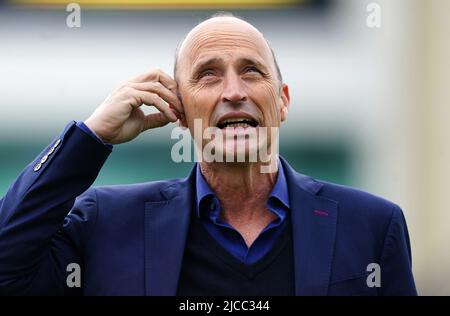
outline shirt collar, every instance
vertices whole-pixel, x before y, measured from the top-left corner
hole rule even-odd
[[[282,203],[286,209],[290,208],[288,187],[286,178],[281,161],[282,160],[278,159],[278,172],[277,179],[273,188],[269,196],[268,204],[271,204],[271,200],[275,199]],[[215,197],[215,194],[212,190],[201,172],[199,163],[197,163],[196,170],[196,210],[197,216],[200,216],[200,204],[204,198],[209,197],[207,196]],[[279,217],[284,218],[286,215],[276,211],[277,208],[270,208],[275,211]]]

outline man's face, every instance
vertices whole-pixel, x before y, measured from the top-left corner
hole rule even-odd
[[[257,131],[256,127],[279,127],[281,121],[285,121],[289,104],[289,96],[288,87],[280,83],[271,51],[261,33],[247,23],[238,19],[226,17],[211,19],[199,25],[190,32],[180,49],[179,53],[177,78],[179,91],[184,108],[186,121],[182,123],[189,128],[192,135],[194,135],[194,119],[202,119],[202,131],[209,127],[216,127],[221,129],[225,135],[223,153],[232,150],[243,150],[247,152],[252,149],[239,142],[237,135],[249,133],[252,128]],[[266,146],[270,147],[270,138]],[[204,139],[203,146],[208,142]]]

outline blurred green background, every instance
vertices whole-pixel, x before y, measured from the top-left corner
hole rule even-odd
[[[149,144],[129,143],[115,146],[94,184],[98,185],[142,182],[163,179],[186,177],[194,163],[174,163],[171,158],[171,146],[176,140],[169,143],[164,143],[157,140]],[[314,177],[345,184],[352,184],[351,153],[345,144],[338,144],[334,143],[326,145],[308,144],[301,143],[292,145],[285,141],[281,141],[280,148],[280,154],[287,159],[294,168]],[[30,142],[1,141],[2,154],[0,158],[1,173],[0,180],[0,196],[4,195],[9,186],[23,169],[27,165],[35,158],[50,141],[46,142],[43,138]]]

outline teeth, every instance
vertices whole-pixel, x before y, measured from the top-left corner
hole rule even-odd
[[[227,127],[234,128],[240,127],[244,128],[253,127],[254,122],[252,120],[244,118],[232,118],[224,120],[221,124],[220,122],[219,127],[224,128],[229,128]]]
[[[237,122],[241,122],[246,121],[245,119],[237,118],[232,118],[234,119],[229,119],[225,120],[222,124],[233,123]]]
[[[243,127],[241,128],[246,128],[252,126],[246,123],[230,123],[226,125],[227,129],[229,127],[234,128]]]

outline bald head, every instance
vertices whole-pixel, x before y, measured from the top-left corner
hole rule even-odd
[[[282,75],[273,50],[268,41],[259,30],[249,23],[238,17],[233,16],[231,13],[218,13],[194,27],[179,45],[176,50],[174,68],[174,78],[178,82],[178,72],[183,62],[193,63],[200,47],[208,46],[213,47],[217,42],[216,40],[222,36],[228,35],[226,42],[221,44],[228,45],[234,47],[241,45],[244,47],[249,45],[245,41],[239,40],[239,37],[245,36],[252,39],[258,45],[262,54],[269,54],[278,80],[282,84]]]

